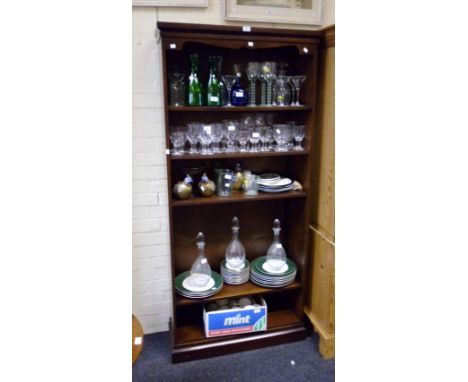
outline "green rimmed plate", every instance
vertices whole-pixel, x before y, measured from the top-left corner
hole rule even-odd
[[[206,297],[211,296],[217,293],[222,289],[223,285],[223,280],[222,276],[218,273],[214,271],[211,272],[211,277],[215,280],[215,285],[211,288],[205,291],[201,292],[194,292],[187,289],[183,287],[182,283],[183,283],[184,279],[190,276],[190,271],[185,271],[177,276],[175,279],[175,287],[177,292],[182,295],[186,297],[193,298],[202,298]]]
[[[286,272],[275,274],[266,272],[263,268],[262,266],[265,261],[266,263],[266,256],[262,256],[252,261],[251,265],[252,271],[258,274],[274,278],[277,277],[283,277],[288,276],[292,274],[297,271],[297,268],[295,264],[291,259],[287,258],[286,261],[288,265],[288,269]]]

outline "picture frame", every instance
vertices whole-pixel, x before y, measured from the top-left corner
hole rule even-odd
[[[286,6],[289,0],[223,0],[223,7],[224,19],[234,21],[247,21],[273,23],[298,24],[309,25],[323,25],[323,0],[307,0],[310,4],[310,8],[291,8]]]
[[[132,0],[132,6],[143,6],[164,7],[208,7],[208,0]]]

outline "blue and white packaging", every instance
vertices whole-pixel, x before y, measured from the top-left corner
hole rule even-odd
[[[213,337],[231,335],[261,331],[265,331],[267,328],[267,306],[263,298],[259,297],[255,299],[257,304],[262,306],[247,306],[243,308],[237,308],[213,311],[207,312],[205,307],[203,313],[205,328],[205,333],[206,337]]]

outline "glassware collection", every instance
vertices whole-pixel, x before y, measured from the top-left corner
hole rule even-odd
[[[242,84],[242,73],[241,66],[237,64],[233,65],[233,74],[221,74],[222,62],[222,56],[208,56],[209,73],[205,88],[199,78],[199,55],[195,53],[189,56],[190,66],[190,72],[186,80],[184,74],[177,71],[169,74],[170,106],[247,106],[302,106],[299,95],[300,89],[307,77],[303,75],[286,75],[287,64],[270,61],[264,62],[248,62],[245,71],[246,78],[248,82],[248,91]],[[260,83],[260,100],[257,102],[257,83]]]
[[[280,221],[275,219],[273,225],[274,238],[265,255],[255,259],[250,263],[246,258],[246,251],[239,239],[240,224],[238,218],[234,217],[232,221],[232,239],[225,250],[225,257],[220,264],[221,274],[212,271],[205,254],[205,242],[203,233],[199,232],[197,236],[197,243],[198,255],[192,266],[190,271],[186,271],[178,275],[175,280],[175,287],[178,294],[190,298],[203,298],[215,295],[223,288],[223,282],[233,285],[245,284],[250,279],[253,283],[266,288],[278,288],[291,284],[295,279],[297,272],[297,268],[294,262],[288,258],[285,250],[280,240]]]
[[[193,179],[188,173],[183,180],[176,183],[173,188],[173,194],[175,198],[182,200],[187,199],[194,194],[204,197],[209,197],[215,194],[223,197],[231,196],[233,192],[237,193],[242,192],[248,196],[253,196],[257,195],[259,191],[266,193],[279,193],[294,190],[302,191],[302,185],[298,182],[279,175],[270,173],[257,175],[248,170],[242,171],[240,163],[237,163],[234,170],[223,168],[215,168],[213,171],[216,181],[210,180],[205,171],[199,180],[196,190],[194,190],[193,183]]]
[[[189,123],[186,127],[182,126],[171,127],[170,138],[172,145],[172,155],[198,154],[207,155],[222,153],[245,152],[265,152],[276,151],[281,152],[290,151],[303,151],[302,142],[305,136],[305,126],[296,124],[296,122],[278,123],[268,123],[262,114],[251,116],[247,114],[240,120],[225,120],[221,123],[213,123],[209,124],[197,122]]]

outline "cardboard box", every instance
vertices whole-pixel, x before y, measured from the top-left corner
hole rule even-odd
[[[265,331],[267,328],[267,306],[263,298],[257,296],[254,300],[261,307],[251,307],[227,309],[207,312],[205,306],[203,313],[205,328],[205,333],[206,337],[213,337],[255,332],[258,331]]]

